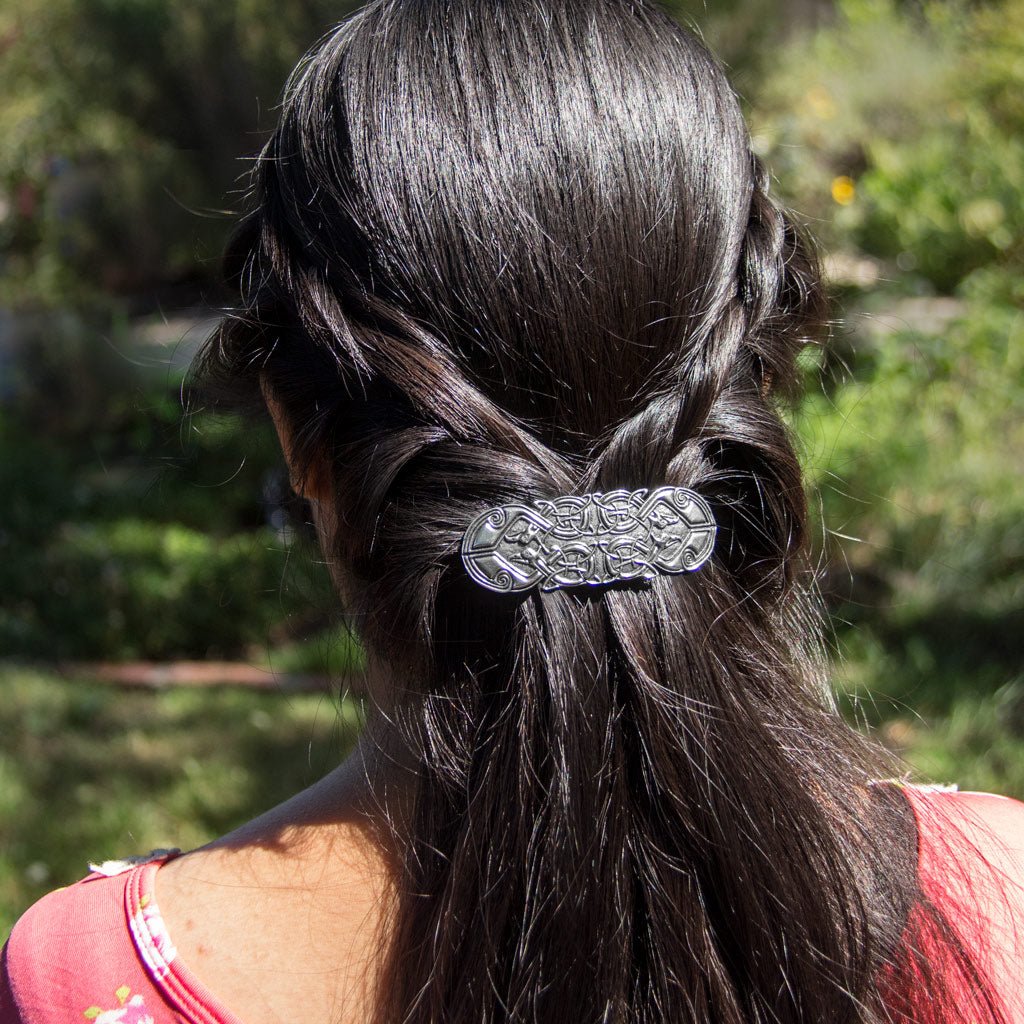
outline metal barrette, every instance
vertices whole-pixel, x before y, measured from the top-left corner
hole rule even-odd
[[[470,577],[487,589],[504,593],[524,591],[538,584],[543,591],[588,584],[598,585],[696,570],[708,560],[714,546],[717,528],[711,509],[703,498],[687,488],[666,486],[652,490],[619,490],[536,500],[529,504],[508,504],[493,508],[476,517],[464,536],[460,555]]]

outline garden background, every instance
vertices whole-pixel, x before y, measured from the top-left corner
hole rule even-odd
[[[0,12],[0,935],[42,891],[81,876],[86,862],[162,845],[197,845],[313,781],[342,755],[358,729],[358,708],[316,681],[359,671],[359,646],[343,632],[268,431],[181,410],[183,368],[226,298],[217,288],[218,253],[241,195],[241,175],[272,121],[283,78],[299,54],[354,4],[305,0],[6,0]],[[961,2],[711,0],[670,6],[704,33],[729,65],[779,193],[805,219],[823,247],[836,302],[832,345],[807,367],[808,397],[794,416],[819,513],[819,561],[832,624],[836,683],[848,714],[905,755],[920,777],[1024,796],[1024,203],[1024,0]],[[175,685],[171,664],[188,679],[223,683],[240,675],[265,686]]]

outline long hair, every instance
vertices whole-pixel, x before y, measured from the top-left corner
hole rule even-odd
[[[401,687],[389,709],[416,772],[412,809],[399,834],[403,875],[381,971],[379,1021],[414,1024],[864,1022],[888,1019],[883,979],[896,977],[912,909],[920,905],[913,820],[896,792],[872,785],[881,770],[878,752],[840,719],[828,695],[806,548],[808,524],[802,475],[778,405],[796,392],[798,353],[823,333],[827,311],[814,255],[773,198],[724,73],[699,41],[647,0],[374,0],[325,39],[294,72],[275,132],[255,165],[252,209],[240,226],[227,259],[242,302],[198,359],[194,376],[213,394],[218,382],[238,394],[268,385],[292,427],[297,460],[326,467],[338,524],[327,546],[347,581],[348,610],[371,656]],[[460,541],[473,518],[497,503],[666,484],[693,488],[711,504],[720,530],[715,553],[699,573],[600,587],[496,595],[474,584],[459,561]],[[957,1019],[942,976],[915,965],[937,1020]],[[973,978],[969,957],[952,949],[957,972]]]

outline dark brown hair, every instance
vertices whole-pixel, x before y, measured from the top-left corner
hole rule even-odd
[[[277,129],[254,168],[253,203],[228,256],[243,302],[197,361],[196,382],[256,396],[261,377],[280,401],[304,465],[326,464],[339,525],[328,552],[352,582],[349,612],[370,654],[408,687],[392,713],[417,766],[413,819],[400,837],[404,877],[384,971],[380,1021],[493,1023],[835,1022],[889,1019],[878,988],[893,973],[917,891],[914,825],[896,791],[871,786],[881,769],[877,751],[842,721],[828,695],[806,550],[807,514],[801,472],[777,404],[796,392],[798,352],[822,334],[827,313],[814,256],[770,195],[731,87],[701,42],[646,0],[374,0],[329,36],[294,72]],[[514,596],[488,593],[469,580],[458,558],[461,536],[478,513],[501,502],[669,484],[693,488],[712,505],[720,530],[713,559],[696,575]],[[915,1019],[958,1019],[938,971]],[[968,958],[954,950],[956,969],[973,978]]]

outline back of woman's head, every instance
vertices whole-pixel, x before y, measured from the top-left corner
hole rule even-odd
[[[258,204],[236,246],[247,303],[267,328],[267,360],[253,364],[245,322],[240,361],[262,372],[296,427],[309,458],[330,448],[350,569],[373,590],[365,639],[383,655],[427,654],[442,604],[450,627],[465,613],[517,618],[515,601],[485,601],[465,577],[456,554],[462,534],[479,510],[502,500],[668,484],[692,486],[716,504],[723,531],[716,564],[776,593],[803,538],[803,498],[793,456],[770,405],[772,393],[792,383],[796,353],[819,326],[821,293],[803,249],[765,193],[766,179],[750,152],[738,104],[718,66],[695,39],[647,4],[620,2],[437,2],[371,4],[329,38],[298,68],[287,94],[280,125],[256,168]],[[485,639],[476,620],[465,631],[471,650]],[[308,392],[314,373],[322,394]]]
[[[338,565],[351,615],[374,662],[391,667],[390,715],[417,765],[412,817],[400,829],[405,873],[381,989],[382,1021],[858,1021],[882,1014],[877,979],[896,949],[914,891],[914,847],[898,802],[868,795],[874,757],[836,716],[824,695],[804,555],[806,512],[800,472],[775,402],[793,392],[798,351],[823,327],[822,289],[805,245],[767,193],[767,176],[752,154],[736,98],[704,46],[646,0],[375,0],[332,34],[295,71],[275,133],[255,166],[254,202],[229,255],[244,302],[199,360],[199,377],[271,392],[291,429],[296,461],[327,479],[332,511],[326,554]],[[664,485],[690,487],[710,504],[719,528],[716,549],[699,573],[607,585],[499,595],[480,588],[459,559],[462,536],[479,513],[501,503]]]

